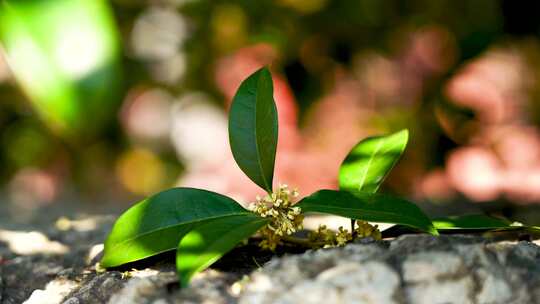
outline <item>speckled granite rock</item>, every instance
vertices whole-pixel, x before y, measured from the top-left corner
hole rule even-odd
[[[328,303],[540,303],[540,247],[530,242],[508,243],[491,243],[481,238],[461,236],[448,236],[434,237],[423,235],[410,235],[401,237],[389,243],[350,245],[344,248],[317,251],[273,260],[260,271],[254,273],[241,296],[239,303],[319,303],[323,300]]]
[[[482,303],[540,303],[540,247],[531,242],[495,242],[480,237],[411,235],[402,236],[392,241],[378,242],[365,241],[339,248],[320,250],[274,258],[255,270],[244,268],[240,271],[210,269],[196,276],[190,288],[179,289],[171,256],[158,263],[132,265],[140,270],[124,272],[130,268],[97,274],[93,269],[100,246],[113,221],[113,217],[94,217],[45,228],[36,228],[42,235],[32,234],[31,240],[41,240],[35,251],[25,251],[23,246],[12,243],[28,239],[12,233],[3,234],[17,238],[0,240],[0,303],[67,303],[71,304],[94,303],[262,303]],[[62,249],[41,254],[39,246]],[[233,258],[239,258],[236,252]]]

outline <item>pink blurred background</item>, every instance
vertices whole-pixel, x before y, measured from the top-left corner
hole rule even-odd
[[[0,155],[2,190],[1,208],[22,218],[34,216],[39,209],[78,201],[77,209],[104,206],[121,209],[146,196],[172,186],[187,186],[213,190],[233,197],[245,204],[263,191],[247,179],[234,162],[228,145],[227,111],[233,96],[241,81],[261,66],[269,66],[274,78],[275,98],[279,114],[279,139],[274,180],[298,188],[302,196],[323,188],[336,188],[339,165],[351,147],[362,138],[408,128],[412,135],[406,153],[381,190],[402,195],[417,201],[430,213],[436,215],[475,210],[485,210],[527,221],[538,221],[540,201],[540,110],[538,105],[540,65],[540,21],[535,4],[518,5],[508,1],[480,1],[474,4],[463,1],[417,1],[404,8],[396,2],[345,1],[341,3],[326,1],[285,0],[254,5],[246,1],[228,2],[196,1],[112,1],[111,8],[122,48],[121,69],[125,77],[112,121],[97,134],[74,144],[47,128],[27,101],[12,73],[8,53],[0,51],[0,133],[3,145]]]

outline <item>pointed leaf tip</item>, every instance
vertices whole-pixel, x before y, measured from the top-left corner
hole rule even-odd
[[[511,222],[505,219],[501,218],[492,217],[484,214],[468,214],[470,215],[454,216],[442,217],[433,219],[433,223],[436,228],[441,231],[450,230],[481,230],[504,229],[516,229],[521,227],[515,225]]]
[[[408,130],[405,129],[389,135],[370,137],[362,140],[351,150],[341,165],[339,172],[339,185],[341,190],[352,191],[358,191],[371,193],[375,193],[401,157],[407,145],[409,134]]]
[[[243,172],[254,182],[268,192],[272,191],[273,176],[278,136],[278,121],[277,110],[273,96],[273,84],[271,74],[267,67],[263,67],[254,73],[242,82],[233,99],[229,115],[229,141],[234,159]]]
[[[210,266],[225,254],[234,248],[238,243],[252,235],[261,228],[268,223],[268,219],[252,214],[211,220],[197,226],[182,238],[178,245],[176,260],[177,272],[182,287],[187,287],[191,279],[194,275]]]

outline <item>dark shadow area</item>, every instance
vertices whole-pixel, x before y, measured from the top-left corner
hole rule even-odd
[[[279,257],[288,254],[299,254],[303,253],[308,249],[298,246],[294,246],[287,244],[282,245],[277,247],[275,252],[261,249],[258,245],[260,239],[251,238],[248,242],[248,244],[237,247],[226,254],[219,260],[211,266],[211,268],[222,271],[231,272],[237,272],[243,274],[247,274],[263,265],[274,257]]]
[[[238,246],[224,255],[210,267],[211,269],[238,274],[247,274],[260,267],[273,258],[282,256],[286,254],[300,254],[305,252],[309,248],[304,248],[300,246],[293,246],[289,244],[281,245],[277,247],[275,252],[261,249],[258,244],[261,240],[257,238],[250,238],[247,244]],[[107,270],[114,271],[128,271],[132,269],[143,269],[163,265],[174,267],[176,256],[176,251],[172,250],[167,252],[161,253],[135,262],[127,263],[117,267],[112,267]]]

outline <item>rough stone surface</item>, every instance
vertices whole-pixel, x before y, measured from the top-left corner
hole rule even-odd
[[[72,304],[95,303],[143,303],[154,304],[179,303],[418,303],[540,303],[540,247],[532,242],[500,242],[472,236],[451,236],[405,235],[391,241],[378,242],[364,241],[341,248],[327,249],[264,259],[254,270],[244,266],[234,271],[226,266],[210,269],[196,276],[189,288],[179,288],[172,257],[167,256],[160,260],[145,264],[134,264],[125,269],[96,273],[93,266],[99,258],[99,247],[110,228],[114,218],[108,216],[84,218],[77,221],[15,231],[10,227],[8,235],[23,235],[32,231],[30,240],[35,240],[38,232],[41,246],[52,244],[67,251],[40,251],[36,242],[30,251],[25,251],[24,244],[11,244],[29,239],[24,237],[0,242],[0,303],[63,303]],[[228,261],[233,261],[243,254],[235,253]],[[248,253],[243,259],[251,259]]]
[[[240,298],[240,303],[296,303],[323,294],[318,300],[331,299],[332,303],[534,303],[540,303],[540,247],[528,242],[510,243],[491,243],[483,238],[462,236],[446,236],[434,237],[423,235],[407,235],[388,243],[352,245],[343,248],[310,252],[300,255],[273,260],[260,271],[253,273]]]

